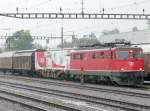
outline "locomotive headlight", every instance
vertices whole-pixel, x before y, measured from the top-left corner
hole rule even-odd
[[[121,68],[122,72],[124,69],[125,68]]]
[[[138,69],[141,71],[144,69],[140,68]]]
[[[128,51],[131,53],[134,51],[132,50]]]

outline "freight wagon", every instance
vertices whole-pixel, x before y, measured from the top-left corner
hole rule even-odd
[[[145,52],[144,55],[144,72],[146,76],[145,77],[145,81],[150,81],[150,53],[149,52]]]
[[[4,72],[8,72],[9,70],[9,72],[22,74],[23,73],[29,74],[31,75],[39,73],[40,74],[39,72],[42,72],[46,66],[47,65],[45,51],[39,50],[27,50],[23,51],[19,51],[9,52],[1,53],[0,56],[0,70]]]

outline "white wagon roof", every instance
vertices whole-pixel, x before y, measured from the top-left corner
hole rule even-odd
[[[4,53],[0,53],[0,58],[3,58],[6,57],[4,58],[8,57],[12,57],[13,56],[15,52],[2,52]]]
[[[16,53],[15,52],[14,57],[27,56],[31,56],[32,54],[32,52],[28,52],[30,53]]]

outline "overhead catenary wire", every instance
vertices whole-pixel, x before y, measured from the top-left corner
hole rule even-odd
[[[37,4],[31,6],[28,8],[34,8],[39,7],[45,4],[48,4],[46,3],[53,1],[51,0],[47,0],[43,1]]]

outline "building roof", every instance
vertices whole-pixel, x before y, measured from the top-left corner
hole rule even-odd
[[[100,36],[100,42],[111,42],[115,40],[116,39],[124,39],[128,41],[131,41],[131,43],[137,43],[150,42],[150,30],[141,30],[139,31],[131,32],[119,33],[119,34],[105,35]]]
[[[116,40],[114,39],[124,39],[128,41],[132,41],[130,42],[134,44],[143,43],[150,43],[150,30],[142,30],[138,31],[132,32],[118,33],[120,34],[105,35],[100,36],[100,42],[111,42]],[[146,52],[150,52],[150,45],[137,45],[142,48],[143,48],[143,51]]]

